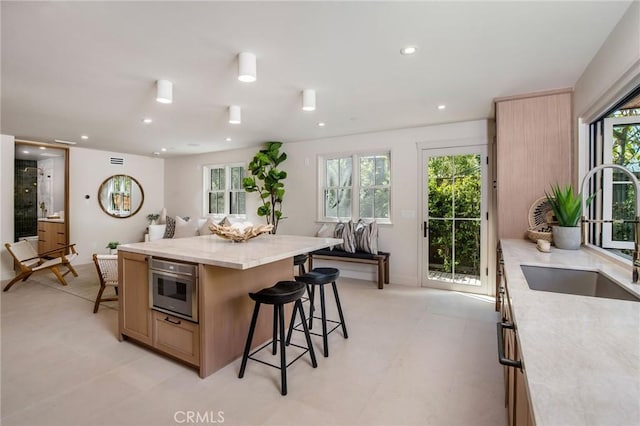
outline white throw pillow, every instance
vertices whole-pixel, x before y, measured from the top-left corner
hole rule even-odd
[[[167,215],[167,211],[166,208],[163,207],[161,211],[160,212],[158,224],[166,224]]]
[[[178,216],[175,216],[175,232],[173,238],[180,238],[198,236],[198,231],[197,220],[192,219],[188,220],[185,220]]]
[[[317,232],[316,235],[317,237],[326,238],[333,238],[334,234],[335,226],[335,224],[330,224],[324,223]]]
[[[204,219],[198,220],[198,229],[199,235],[210,235],[211,233],[209,226],[217,223],[211,218],[206,218],[208,219]]]
[[[153,241],[162,239],[164,235],[166,227],[166,224],[156,224],[154,225],[149,225],[148,228],[149,241]]]

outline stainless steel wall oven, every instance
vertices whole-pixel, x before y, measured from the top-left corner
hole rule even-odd
[[[194,322],[198,323],[198,265],[194,264],[151,258],[149,263],[150,295],[150,304],[152,309],[173,315]]]

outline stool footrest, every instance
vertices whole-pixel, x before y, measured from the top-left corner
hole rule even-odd
[[[261,351],[269,346],[273,344],[273,340],[271,340],[249,354],[247,358],[272,367],[277,369],[281,369],[281,365],[276,365],[253,357],[253,355]],[[287,368],[304,355],[309,352],[309,348],[292,343],[286,346],[294,346],[301,349],[305,350],[295,358],[288,363],[287,363],[285,368]],[[276,342],[280,342],[280,339],[277,339]]]
[[[327,335],[331,334],[333,331],[342,325],[342,323],[338,321],[327,319],[326,322],[330,322],[336,325],[328,331],[327,330]],[[297,328],[303,324],[301,322],[295,325],[294,324],[293,330],[300,332],[305,332],[303,331],[305,330]],[[323,336],[322,334],[314,332],[310,330],[309,329],[309,334],[311,334],[317,336]],[[321,317],[317,317],[315,316],[312,318],[316,319],[320,319],[321,321]]]

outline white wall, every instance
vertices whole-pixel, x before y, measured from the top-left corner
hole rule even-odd
[[[0,135],[0,190],[3,195],[1,200],[0,217],[0,241],[3,245],[8,242],[12,242],[14,238],[14,179],[14,136]],[[14,276],[12,258],[3,246],[1,251],[0,274],[0,279],[4,280]]]
[[[624,90],[623,86],[634,84],[633,79],[637,85],[637,77],[640,70],[640,2],[635,1],[630,6],[589,64],[575,85],[574,98],[574,110],[578,117],[595,118],[592,114],[599,114],[617,100],[619,96],[615,91]],[[612,91],[617,85],[621,87]]]
[[[573,170],[574,180],[579,183],[582,177],[586,174],[588,166],[588,157],[587,153],[589,141],[587,126],[604,112],[611,108],[623,97],[640,84],[640,2],[635,1],[630,6],[589,64],[575,85],[574,92],[574,111],[577,128],[575,140],[574,157],[579,160],[574,162],[577,168]]]
[[[164,205],[164,160],[156,158],[73,147],[69,151],[70,168],[69,197],[70,242],[75,243],[79,254],[78,263],[91,262],[91,253],[107,253],[106,245],[110,241],[118,241],[124,243],[143,241],[143,236],[148,224],[146,217],[148,213],[158,213]],[[137,214],[129,218],[114,218],[103,212],[98,202],[98,190],[103,181],[114,174],[124,174],[132,176],[139,182],[143,189],[145,197],[143,205]],[[110,165],[110,156],[124,157],[124,166]]]
[[[288,218],[280,222],[278,234],[314,235],[320,224],[316,222],[317,188],[317,157],[322,154],[387,149],[391,150],[392,194],[392,225],[380,225],[380,249],[391,252],[390,280],[396,284],[419,285],[419,271],[418,246],[421,242],[419,194],[418,185],[420,177],[418,144],[439,147],[450,146],[455,140],[476,138],[479,144],[487,144],[487,120],[476,121],[346,136],[285,144],[282,149],[289,155],[282,168],[289,173],[284,185],[286,191],[283,213]],[[165,198],[169,215],[181,214],[200,217],[202,208],[202,166],[208,164],[249,161],[258,149],[243,149],[239,150],[170,159],[165,161]],[[343,275],[374,280],[372,268],[362,265],[340,264]],[[253,217],[249,220],[261,222],[253,215],[258,203],[257,194],[248,194],[247,210]]]

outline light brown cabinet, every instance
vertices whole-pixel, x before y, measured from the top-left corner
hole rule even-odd
[[[43,253],[63,247],[67,245],[66,230],[66,225],[62,222],[55,222],[42,220],[38,220],[38,252]]]
[[[199,325],[177,317],[152,310],[149,301],[149,287],[148,256],[123,251],[119,251],[120,321],[120,335],[129,337],[196,366],[199,366],[200,353]]]
[[[152,312],[149,305],[149,285],[148,258],[144,255],[120,251],[118,255],[120,308],[119,313],[119,328],[120,338],[124,335],[131,337],[145,344],[152,345]]]
[[[183,360],[194,365],[199,365],[199,325],[174,316],[155,311],[153,311],[153,346],[158,349],[168,354]]]
[[[512,366],[505,366],[504,371],[505,393],[505,404],[507,411],[508,426],[534,426],[535,424],[531,414],[527,385],[526,387],[524,365],[520,368]],[[517,337],[517,327],[513,318],[506,276],[502,270],[502,264],[499,269],[503,272],[498,277],[500,301],[500,314],[502,325],[505,326],[502,333],[504,348],[504,357],[509,360],[513,360],[520,361],[522,357]],[[498,257],[500,260],[501,256],[499,249]]]
[[[523,238],[528,227],[528,212],[533,202],[544,196],[552,184],[568,184],[572,182],[572,93],[569,89],[557,91],[496,99],[496,178],[498,229],[498,238]]]

